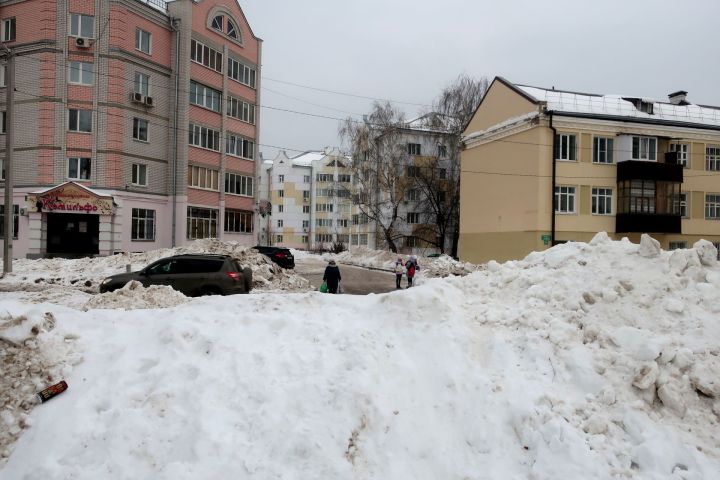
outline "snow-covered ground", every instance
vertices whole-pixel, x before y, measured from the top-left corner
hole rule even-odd
[[[647,236],[641,245],[612,241],[600,233],[590,244],[569,243],[515,262],[487,264],[487,269],[466,276],[431,279],[415,289],[364,297],[301,293],[199,298],[170,308],[147,310],[81,310],[47,303],[34,305],[6,296],[0,299],[0,364],[6,369],[0,381],[0,456],[9,457],[0,469],[0,479],[100,479],[330,478],[425,479],[720,479],[720,272],[712,245],[704,241],[692,249],[665,253]],[[33,393],[63,377],[70,390],[44,404],[32,407]]]

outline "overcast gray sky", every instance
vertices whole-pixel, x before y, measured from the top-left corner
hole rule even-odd
[[[417,104],[429,104],[442,88],[463,72],[475,77],[499,75],[517,83],[597,93],[635,95],[665,100],[668,93],[681,89],[689,91],[690,102],[720,106],[720,0],[501,0],[492,2],[481,0],[241,0],[241,5],[256,35],[263,39],[263,78],[260,143],[264,158],[273,158],[278,151],[270,146],[285,147],[290,155],[306,150],[340,145],[337,120],[313,117],[276,110],[285,109],[317,115],[342,118],[352,114],[359,119],[371,108],[371,100],[322,92],[283,83],[289,82],[321,89],[406,102],[397,104],[410,118],[419,111]]]

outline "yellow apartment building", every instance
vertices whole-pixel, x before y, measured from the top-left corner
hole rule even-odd
[[[496,76],[464,133],[464,148],[461,154],[460,237],[459,255],[462,260],[480,262],[519,259],[530,253],[567,241],[589,241],[598,231],[606,231],[614,240],[626,237],[637,243],[642,233],[652,234],[665,249],[684,248],[703,238],[720,247],[720,107],[690,104],[684,91],[674,92],[665,103],[642,97],[590,94],[514,84]]]

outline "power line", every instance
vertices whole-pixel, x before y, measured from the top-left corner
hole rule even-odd
[[[360,116],[361,118],[362,114],[355,113],[326,106],[307,101],[300,98],[285,94],[269,88],[263,86],[262,89],[278,95],[298,101],[321,108],[322,108],[352,115]]]

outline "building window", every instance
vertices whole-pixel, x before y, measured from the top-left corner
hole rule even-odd
[[[81,85],[93,85],[94,63],[74,61],[69,61],[69,83]]]
[[[408,212],[406,218],[407,223],[410,224],[416,224],[420,223],[420,214],[417,212]]]
[[[657,186],[655,181],[649,180],[634,180],[619,182],[618,185],[619,190],[618,207],[619,213],[647,213],[652,214],[656,213],[656,194]],[[672,198],[670,193],[666,198]],[[671,209],[677,206],[671,205]]]
[[[334,178],[333,174],[316,174],[316,181],[319,182],[333,182]]]
[[[6,87],[6,64],[0,64],[0,87]]]
[[[439,171],[439,178],[442,180],[446,179],[447,173],[447,169],[443,168],[440,168]]]
[[[310,197],[310,191],[308,190],[303,190],[303,200],[308,200]]]
[[[254,159],[254,149],[255,145],[253,141],[241,137],[228,131],[226,139],[226,153],[235,156],[252,160]]]
[[[669,249],[670,251],[680,249],[686,249],[687,247],[687,242],[685,241],[670,241],[669,244]]]
[[[283,243],[283,235],[275,235],[275,242],[278,243]]]
[[[711,171],[720,171],[720,147],[706,147],[706,170]]]
[[[229,78],[241,83],[254,89],[256,85],[256,70],[251,67],[231,58],[228,58],[227,74]]]
[[[224,231],[234,233],[253,233],[253,213],[245,211],[226,209],[225,212]]]
[[[78,14],[70,14],[70,36],[79,37],[94,38],[94,18],[93,16]]]
[[[677,152],[677,163],[688,169],[689,166],[689,145],[680,143],[670,143],[670,152]]]
[[[707,194],[705,204],[705,219],[720,220],[720,194]]]
[[[283,183],[284,181],[284,175],[280,174],[282,175],[278,175],[278,181],[279,183]]]
[[[349,174],[339,174],[338,177],[338,182],[341,183],[350,183],[351,181],[351,175]]]
[[[190,124],[189,129],[189,145],[216,151],[220,151],[220,132],[203,126]]]
[[[276,191],[278,192],[278,197],[280,198],[284,198],[284,190],[280,190]]]
[[[224,34],[233,39],[238,40],[239,35],[238,30],[236,26],[233,21],[223,15],[218,15],[213,18],[211,24],[212,28]]]
[[[576,135],[572,134],[558,134],[556,137],[556,147],[555,158],[558,160],[573,161],[577,161],[577,148]]]
[[[5,174],[4,163],[4,159],[0,159],[0,180],[5,180]]]
[[[16,22],[15,18],[10,18],[8,19],[3,19],[2,28],[2,34],[3,42],[10,42],[16,40]]]
[[[255,105],[249,103],[233,97],[228,96],[227,107],[227,112],[228,116],[235,118],[247,123],[255,124]]]
[[[332,227],[333,223],[333,219],[316,219],[316,226],[319,227]]]
[[[420,173],[420,168],[415,166],[407,166],[407,177],[412,178],[418,177]]]
[[[68,160],[68,178],[76,180],[89,180],[91,175],[91,158],[74,157],[70,157]]]
[[[6,133],[7,119],[6,120],[7,112],[2,110],[1,115],[2,119],[1,120],[0,130],[0,134],[4,134]]]
[[[249,176],[232,173],[225,173],[225,193],[252,197],[254,194],[253,184],[254,180],[253,177]]]
[[[632,159],[637,160],[656,161],[657,139],[652,137],[632,137]]]
[[[147,166],[143,164],[132,164],[131,173],[131,183],[134,185],[143,186],[147,186]]]
[[[193,81],[190,82],[190,103],[212,110],[216,112],[220,112],[221,104],[221,92]]]
[[[188,167],[188,185],[192,187],[213,190],[218,190],[218,179],[219,171],[208,168],[192,165]]]
[[[612,189],[608,188],[592,188],[592,214],[599,215],[612,215]]]
[[[19,205],[13,205],[13,238],[16,239],[18,238],[19,218]],[[4,236],[4,205],[0,205],[0,237]]]
[[[333,204],[318,203],[317,205],[316,203],[316,212],[333,212]]]
[[[146,209],[132,208],[131,240],[155,240],[155,211]]]
[[[319,197],[331,197],[335,194],[332,188],[323,188],[317,187],[316,190],[316,196]]]
[[[135,34],[135,48],[140,51],[146,54],[151,55],[151,33],[148,32],[141,29],[137,28]]]
[[[593,163],[608,164],[614,163],[613,158],[614,138],[596,137],[593,140]]]
[[[203,65],[218,72],[222,72],[222,53],[203,44],[193,39],[191,41],[191,60],[195,62]]]
[[[218,210],[193,207],[187,207],[187,239],[217,238],[217,230]]]
[[[69,115],[68,130],[75,132],[83,132],[88,133],[92,131],[92,110],[68,109]]]
[[[280,204],[282,205],[278,205],[278,213],[283,213],[284,211],[284,205]]]
[[[333,241],[332,234],[328,234],[324,233],[325,234],[316,234],[315,237],[315,241],[318,243],[330,243]]]
[[[147,142],[148,140],[148,121],[144,119],[134,118],[133,121],[133,138],[140,141]]]
[[[409,155],[421,155],[421,145],[417,143],[408,143],[407,146],[407,151]]]
[[[687,193],[679,193],[677,201],[678,204],[674,210],[680,212],[681,217],[686,218],[690,218],[688,217],[687,198]]]
[[[282,219],[278,219],[280,220],[277,220],[277,227],[279,228],[283,228],[284,224],[283,220]]]
[[[310,212],[310,206],[306,205],[304,205],[303,208],[303,213],[309,214]]]
[[[445,145],[438,145],[438,157],[441,158],[446,158],[447,156],[447,146]]]
[[[135,73],[134,80],[134,92],[142,94],[144,96],[150,96],[150,79],[149,75],[141,73]]]
[[[366,234],[360,234],[359,237],[359,243],[361,246],[365,246],[368,245],[368,235]]]
[[[309,236],[305,235],[304,235],[302,237],[301,243],[305,243],[305,244],[309,242]]]
[[[555,187],[555,213],[575,213],[575,203],[576,187]]]
[[[302,223],[302,228],[305,229],[309,228],[309,220],[303,220]]]
[[[304,183],[310,183],[311,181],[311,176],[309,175],[304,175],[303,180]]]
[[[720,260],[720,242],[714,242],[713,244],[717,251],[717,259]]]

